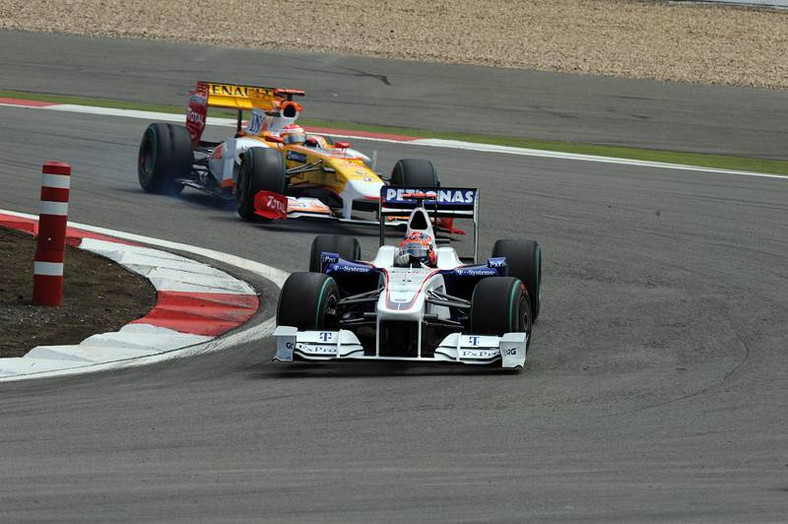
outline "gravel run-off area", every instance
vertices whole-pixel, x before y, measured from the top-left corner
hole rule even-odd
[[[0,5],[0,29],[61,32],[96,37],[144,38],[268,49],[334,53],[427,61],[436,61],[588,74],[771,88],[788,88],[788,11],[722,6],[684,2],[613,0],[400,0],[393,2],[358,0],[195,0],[188,2],[169,0],[59,0],[1,0]]]

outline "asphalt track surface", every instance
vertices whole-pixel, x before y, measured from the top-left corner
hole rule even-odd
[[[206,356],[124,371],[0,385],[2,459],[0,504],[2,520],[222,518],[262,518],[285,521],[322,520],[653,520],[778,521],[788,511],[788,458],[785,453],[788,284],[788,183],[784,180],[670,171],[429,149],[445,183],[482,186],[482,252],[498,237],[536,237],[545,248],[544,312],[535,329],[529,368],[519,376],[442,366],[286,365],[270,363],[274,345],[268,341]],[[136,143],[145,125],[141,121],[1,107],[0,207],[36,213],[40,163],[53,158],[75,166],[70,211],[73,220],[221,250],[290,270],[305,269],[305,256],[315,230],[356,233],[368,257],[376,246],[375,229],[295,224],[249,225],[189,190],[179,200],[142,194],[135,179]],[[358,143],[362,149],[377,148],[381,165],[392,165],[397,158],[424,155],[425,150],[396,144]]]
[[[536,238],[544,245],[544,309],[535,329],[528,369],[518,376],[445,366],[285,365],[270,363],[274,347],[270,340],[208,355],[122,371],[0,385],[0,520],[265,519],[276,521],[650,521],[777,522],[788,512],[788,458],[786,454],[788,295],[788,181],[784,180],[443,150],[355,140],[362,151],[377,149],[381,169],[400,158],[430,155],[445,183],[480,186],[482,193],[482,252],[488,253],[495,238]],[[36,213],[41,162],[56,159],[73,164],[71,220],[216,249],[288,270],[306,269],[306,252],[316,231],[359,235],[366,257],[376,248],[375,230],[300,222],[267,226],[241,223],[232,213],[189,189],[178,200],[141,193],[135,175],[136,149],[145,124],[137,120],[0,107],[0,208]]]
[[[474,132],[563,141],[617,145],[781,159],[788,159],[785,120],[788,109],[788,92],[717,86],[696,86],[644,80],[634,80],[455,65],[285,52],[275,52],[132,40],[92,39],[81,37],[6,31],[0,31],[0,90],[19,90],[184,105],[189,91],[199,79],[301,88],[307,91],[304,116],[374,124],[386,124],[447,131]]]

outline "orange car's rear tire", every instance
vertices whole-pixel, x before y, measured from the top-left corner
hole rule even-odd
[[[187,128],[178,125],[162,123],[155,123],[148,126],[145,131],[141,140],[138,156],[138,177],[140,185],[145,191],[151,193],[175,195],[182,191],[183,185],[176,182],[176,180],[190,177],[194,161],[191,140]]]

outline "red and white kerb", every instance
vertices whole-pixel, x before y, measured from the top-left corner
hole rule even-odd
[[[71,169],[70,165],[60,162],[50,162],[43,165],[42,172],[41,197],[37,246],[34,259],[34,280],[33,305],[60,306],[63,300],[63,267],[65,248]]]

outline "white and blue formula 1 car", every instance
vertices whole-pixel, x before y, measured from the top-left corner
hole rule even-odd
[[[478,264],[478,190],[463,188],[404,188],[383,187],[380,194],[380,246],[373,261],[360,261],[360,247],[356,238],[323,234],[314,239],[310,257],[310,272],[292,273],[281,290],[277,313],[275,361],[286,362],[297,360],[316,361],[338,359],[418,361],[488,365],[517,370],[524,368],[533,322],[540,314],[541,254],[539,243],[531,240],[497,240],[490,258]],[[472,263],[463,263],[455,248],[436,241],[433,224],[444,218],[472,219],[474,223],[474,254]],[[384,224],[389,217],[407,216],[407,232],[400,245],[385,245]]]

